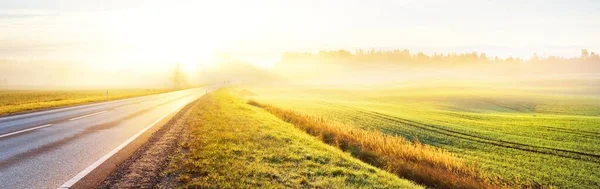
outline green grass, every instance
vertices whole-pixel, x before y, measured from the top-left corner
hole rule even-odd
[[[433,147],[416,141],[408,141],[402,137],[387,135],[377,131],[370,131],[358,128],[354,126],[332,122],[325,119],[301,114],[291,110],[285,110],[272,106],[249,100],[248,104],[265,109],[281,119],[314,136],[327,144],[338,147],[340,149],[365,162],[383,169],[404,178],[412,180],[429,188],[459,188],[468,189],[491,188],[502,188],[497,183],[495,178],[490,178],[480,172],[477,167],[466,163],[462,160],[442,149]]]
[[[132,89],[121,89],[119,90],[109,90],[109,96],[107,100],[106,95],[106,90],[92,90],[70,91],[36,91],[14,90],[0,90],[0,115],[5,115],[28,111],[74,105],[111,100],[161,93],[170,91],[172,90],[160,90],[156,89],[154,90]]]
[[[248,86],[244,88],[255,94],[249,98],[285,109],[289,109],[305,114],[352,125],[363,129],[379,131],[386,134],[402,136],[410,140],[417,139],[424,143],[445,149],[468,161],[477,163],[480,168],[491,176],[500,177],[507,182],[533,186],[540,184],[547,187],[552,186],[563,188],[595,188],[600,186],[600,98],[596,96],[542,94],[527,90],[499,90],[475,88],[413,87],[368,89],[364,88],[347,88],[327,89],[310,87],[298,88],[268,88]]]
[[[274,116],[262,109],[247,104],[244,100],[233,96],[226,90],[220,90],[200,98],[200,104],[195,107],[186,124],[189,131],[189,137],[180,144],[180,152],[175,155],[165,174],[169,177],[176,178],[175,186],[182,188],[423,188],[408,181],[364,163],[339,150],[320,141]]]

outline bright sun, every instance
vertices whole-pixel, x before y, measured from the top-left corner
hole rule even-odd
[[[197,70],[198,66],[202,64],[206,64],[215,50],[214,33],[210,33],[209,28],[204,28],[202,23],[192,23],[190,18],[194,18],[202,16],[191,11],[186,11],[185,8],[172,9],[165,9],[141,8],[119,13],[114,19],[112,30],[112,41],[121,45],[122,51],[127,53],[120,53],[111,59],[119,61],[121,65],[126,64],[130,66],[147,69],[164,69],[172,66],[176,64],[180,64],[183,70],[190,73]]]
[[[108,22],[111,43],[118,44],[119,51],[104,62],[113,62],[112,67],[117,68],[129,67],[142,68],[147,72],[165,70],[179,63],[186,72],[198,71],[198,67],[215,65],[219,57],[217,53],[224,54],[265,68],[272,67],[279,57],[270,55],[249,55],[236,51],[237,44],[244,46],[243,36],[249,32],[241,32],[239,27],[252,28],[257,26],[240,24],[234,25],[229,22],[234,21],[241,15],[235,15],[233,10],[231,14],[221,15],[218,20],[213,18],[217,10],[203,9],[198,11],[198,7],[203,7],[201,2],[197,5],[182,4],[165,7],[159,7],[147,6],[120,11],[113,14]],[[106,68],[111,64],[104,64]],[[252,44],[258,46],[262,44]]]

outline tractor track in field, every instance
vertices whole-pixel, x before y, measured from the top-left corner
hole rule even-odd
[[[429,124],[422,123],[378,112],[365,110],[358,108],[351,107],[330,103],[327,104],[351,109],[364,115],[377,119],[381,119],[408,126],[443,135],[480,143],[501,147],[537,153],[551,155],[578,160],[588,161],[589,162],[600,163],[600,155],[568,150],[531,145],[508,141],[493,139],[453,130]]]
[[[516,107],[511,106],[500,102],[495,101],[491,99],[486,98],[482,98],[481,102],[482,101],[493,105],[500,107],[512,110],[518,112],[526,112]],[[527,109],[528,112],[533,112],[534,110],[530,107],[523,105],[518,106],[521,107],[525,109]]]
[[[543,128],[547,130],[554,131],[563,132],[578,135],[594,137],[600,137],[600,133],[589,131],[583,131],[571,129],[561,128],[549,126],[540,126]]]
[[[405,125],[414,127],[432,132],[461,139],[487,144],[502,147],[550,155],[553,155],[561,157],[587,161],[590,162],[600,163],[600,155],[586,153],[582,152],[560,149],[546,147],[536,146],[525,144],[501,140],[496,140],[479,136],[443,128],[429,124],[425,124],[380,113],[376,112],[369,112],[359,111],[362,113],[371,115],[375,117],[398,123]]]

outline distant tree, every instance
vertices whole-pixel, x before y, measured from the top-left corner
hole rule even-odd
[[[586,49],[582,49],[581,52],[581,59],[585,59],[584,60],[588,59],[590,55],[588,50]]]
[[[488,60],[488,58],[486,54],[485,53],[481,53],[479,57],[479,59],[484,60]]]
[[[186,77],[184,72],[183,72],[180,64],[178,63],[177,63],[174,68],[172,77],[173,87],[176,88],[180,88],[184,86],[186,81]]]
[[[600,63],[600,55],[596,54],[595,52],[591,52],[590,54],[589,61],[591,62]]]
[[[527,61],[519,57],[508,57],[502,58],[495,56],[490,56],[484,53],[473,52],[467,53],[434,53],[430,56],[422,52],[416,52],[412,53],[408,50],[380,50],[372,49],[368,50],[358,49],[353,53],[347,50],[327,51],[320,51],[316,53],[285,53],[281,61],[285,64],[296,63],[316,62],[329,63],[344,63],[353,62],[363,64],[377,62],[396,63],[400,64],[411,63],[440,63],[463,64],[486,63],[513,63],[517,64],[527,62],[534,62],[542,64],[568,63],[571,62],[600,62],[600,56],[596,53],[583,49],[581,51],[581,56],[574,58],[567,58],[554,56],[540,57],[536,54]]]

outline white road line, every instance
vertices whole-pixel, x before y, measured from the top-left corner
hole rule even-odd
[[[82,116],[74,118],[68,119],[71,121],[80,119],[88,117],[99,114],[104,113],[109,111],[100,111],[102,112],[98,112]]]
[[[80,180],[107,160],[137,138],[138,137],[148,130],[154,126],[163,119],[167,117],[169,115],[178,110],[180,108],[176,108],[158,119],[143,129],[111,151],[107,154],[102,157],[72,178],[59,187],[58,189],[64,189],[72,187],[72,186]]]
[[[125,105],[115,108],[115,110],[123,108],[130,106],[131,105]]]
[[[1,135],[0,134],[0,138],[9,137],[7,136],[15,135],[21,133],[30,131],[43,128],[51,126],[53,124],[45,124],[47,125],[43,125],[31,128],[18,131],[14,132]]]

